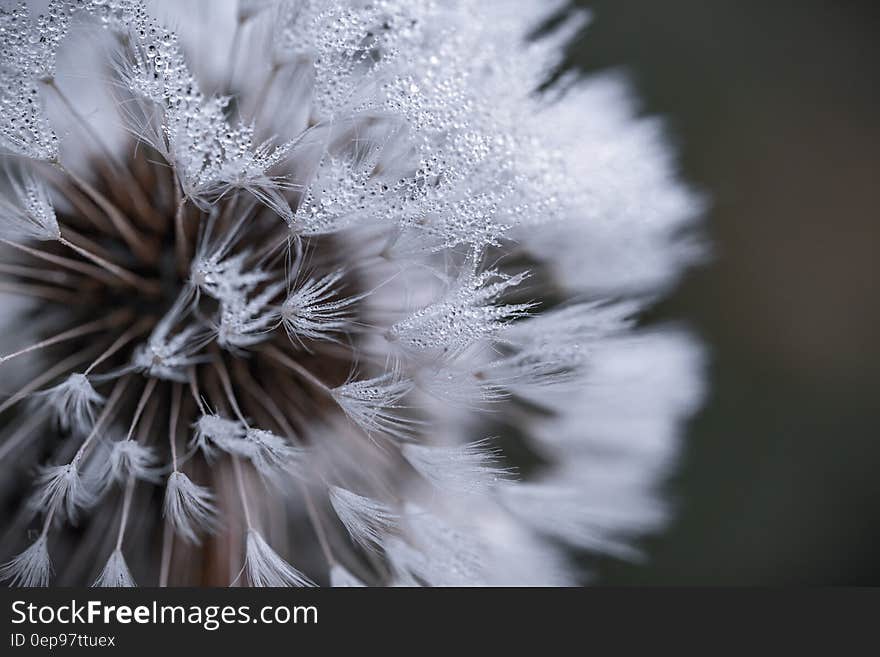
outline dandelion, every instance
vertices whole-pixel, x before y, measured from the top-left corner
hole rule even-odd
[[[167,26],[140,0],[52,0],[39,16],[22,4],[0,12],[0,294],[25,297],[23,306],[0,298],[11,323],[0,352],[1,375],[26,383],[0,405],[0,459],[7,507],[29,500],[2,522],[0,578],[16,586],[48,586],[57,571],[65,582],[100,585],[388,586],[576,583],[583,574],[560,546],[630,558],[641,535],[661,527],[669,512],[656,488],[674,464],[677,429],[700,401],[700,349],[682,329],[638,329],[635,319],[701,251],[686,230],[700,213],[700,202],[678,181],[658,123],[639,117],[619,76],[549,78],[588,17],[559,1],[411,0],[222,0],[195,24],[180,3],[167,3]],[[42,523],[37,540],[23,541],[27,522]],[[101,568],[75,555],[100,553]],[[35,472],[29,491],[13,484]]]

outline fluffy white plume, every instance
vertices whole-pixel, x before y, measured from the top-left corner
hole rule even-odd
[[[384,433],[401,438],[406,437],[414,422],[395,413],[395,409],[402,408],[400,401],[412,388],[411,382],[400,379],[393,374],[386,374],[379,377],[347,383],[332,390],[333,397],[348,417],[369,434],[376,433]]]
[[[103,569],[95,581],[92,586],[97,587],[119,588],[136,587],[137,585],[130,572],[121,550],[117,548],[114,550]]]
[[[96,407],[104,403],[104,397],[97,393],[86,376],[80,373],[73,373],[61,383],[47,390],[37,393],[37,397],[45,400],[52,410],[61,428],[66,431],[70,429],[77,433],[83,434],[88,432],[94,424]]]
[[[215,447],[224,452],[248,459],[261,474],[272,477],[296,465],[298,460],[305,454],[304,450],[291,446],[286,439],[267,430],[246,427],[240,422],[230,420],[214,415],[206,415],[201,417],[197,423],[193,443],[207,455],[212,455]]]
[[[94,493],[88,486],[81,476],[77,465],[71,463],[57,466],[46,466],[41,469],[36,479],[36,491],[31,500],[32,508],[45,512],[51,510],[75,523],[81,510],[93,506],[95,499]]]
[[[209,489],[198,485],[192,482],[187,475],[179,471],[174,471],[169,476],[166,486],[163,513],[178,534],[191,543],[200,544],[200,533],[204,532],[211,533],[218,528],[217,508],[214,503],[212,494]]]
[[[619,533],[621,528],[648,530],[658,522],[663,516],[663,509],[656,505],[654,509],[646,508],[640,524],[633,527],[635,518],[623,518],[616,514],[611,506],[585,504],[583,493],[576,488],[526,483],[516,486],[503,487],[501,498],[506,507],[518,518],[538,531],[579,547],[599,552],[610,553],[622,558],[633,558],[637,554],[625,539],[626,533]],[[624,513],[631,514],[633,508],[626,505]]]
[[[306,0],[301,2],[283,2],[275,19],[274,52],[277,61],[284,61],[296,56],[305,56],[311,62],[314,78],[314,111],[322,118],[334,117],[347,107],[357,106],[360,91],[367,87],[372,79],[371,72],[378,58],[387,60],[393,53],[392,43],[398,33],[392,20],[399,14],[399,2],[386,3],[384,13],[380,8],[363,3],[328,4]],[[384,31],[382,20],[387,21]]]
[[[490,403],[500,401],[509,396],[506,389],[511,386],[511,379],[503,373],[494,364],[484,363],[478,360],[459,359],[455,363],[438,367],[427,367],[416,376],[416,383],[419,388],[449,406],[462,406],[472,410],[478,410]]]
[[[464,445],[449,447],[409,444],[403,445],[401,451],[408,462],[428,481],[439,489],[460,493],[471,493],[483,491],[502,481],[510,479],[510,471],[499,465],[500,454],[489,446],[488,441],[480,441]]]
[[[312,179],[296,210],[292,228],[301,235],[312,236],[330,234],[355,226],[367,225],[372,221],[384,220],[379,215],[383,208],[382,200],[388,195],[388,185],[374,177],[377,150],[373,152],[374,157],[359,157],[355,154],[336,156],[329,154],[322,156]]]
[[[404,583],[422,583],[432,586],[455,586],[478,585],[485,582],[484,570],[487,566],[487,553],[485,547],[476,536],[451,526],[435,515],[411,504],[406,510],[405,520],[412,544],[393,538],[385,542],[384,547],[397,577]]]
[[[183,368],[196,363],[200,362],[201,358],[193,356],[203,343],[204,329],[190,325],[172,337],[162,336],[154,336],[134,354],[133,365],[138,369],[144,370],[151,376],[173,381],[184,381]]]
[[[36,541],[23,552],[4,564],[0,565],[0,581],[8,581],[10,586],[31,587],[44,587],[48,586],[52,572],[52,566],[47,547],[47,539],[46,535],[40,535]]]
[[[284,187],[283,181],[273,178],[267,171],[284,159],[291,147],[291,143],[275,147],[270,142],[254,143],[254,126],[245,124],[231,125],[225,117],[231,99],[224,97],[208,97],[201,93],[198,82],[190,71],[175,34],[146,17],[131,25],[118,25],[128,47],[117,67],[123,82],[132,94],[135,102],[127,107],[127,118],[132,130],[171,162],[186,196],[204,208],[233,189],[247,190],[286,219],[292,219],[292,212],[279,190]]]
[[[207,456],[213,456],[216,447],[228,451],[228,445],[238,445],[244,438],[247,428],[239,422],[231,420],[211,413],[200,417],[195,426],[195,430],[192,441],[192,445],[198,448]]]
[[[510,277],[492,269],[478,274],[474,266],[466,266],[442,300],[423,308],[404,320],[392,326],[388,334],[390,339],[417,350],[439,350],[450,358],[457,355],[477,340],[494,334],[512,319],[521,316],[530,308],[531,304],[493,305],[495,301],[509,288],[519,285],[527,276],[525,272]]]
[[[505,355],[496,359],[481,370],[484,377],[500,386],[527,397],[532,387],[568,385],[576,379],[582,369],[589,366],[591,356],[597,345],[601,346],[604,339],[632,328],[631,318],[638,310],[636,304],[627,302],[615,303],[591,302],[553,310],[510,325],[498,336],[499,348]]]
[[[295,460],[303,455],[305,451],[291,446],[286,439],[267,430],[250,428],[245,433],[242,443],[237,444],[235,448],[230,445],[226,450],[232,453],[236,453],[249,459],[259,473],[269,476],[277,474],[295,464]]]
[[[235,296],[228,295],[222,298],[219,323],[216,327],[217,343],[222,347],[230,350],[243,349],[254,345],[268,338],[278,319],[277,311],[268,304],[280,294],[284,287],[283,283],[279,282],[268,286],[261,292],[249,299],[243,295]]]
[[[340,270],[317,279],[310,278],[293,290],[285,300],[280,310],[281,318],[290,338],[299,342],[305,339],[318,340],[336,340],[338,335],[346,333],[352,326],[352,306],[365,295],[359,295],[343,298],[336,298],[338,294],[338,285],[344,275]]]
[[[192,310],[193,295],[191,290],[184,289],[172,307],[154,328],[147,342],[139,347],[134,353],[132,363],[135,369],[142,370],[150,376],[173,381],[185,381],[184,368],[205,361],[204,357],[196,354],[209,340],[207,330],[198,324],[190,324],[174,330]]]
[[[563,193],[555,195],[566,204],[565,218],[551,234],[530,225],[519,228],[519,234],[528,231],[528,250],[546,261],[568,288],[609,295],[659,290],[668,285],[682,270],[682,265],[701,257],[702,249],[692,238],[681,238],[682,230],[695,221],[702,211],[702,201],[677,180],[675,166],[660,123],[655,118],[637,118],[637,104],[624,77],[606,74],[581,80],[571,86],[564,95],[534,118],[554,143],[577,140],[560,150],[559,170],[568,172]],[[579,245],[577,249],[563,248],[567,242]],[[540,222],[542,215],[530,215]]]
[[[0,105],[5,109],[0,114],[0,147],[22,156],[53,162],[58,157],[58,140],[47,116],[40,90],[40,81],[54,75],[55,56],[59,43],[66,35],[69,25],[69,16],[55,8],[52,18],[52,30],[47,29],[49,15],[32,21],[23,2],[17,6],[0,10],[0,59],[3,63],[0,73]],[[43,38],[34,38],[38,34]]]
[[[386,505],[371,499],[336,486],[329,488],[330,502],[337,515],[354,541],[368,549],[374,549],[381,544],[385,536],[394,530],[398,518]]]
[[[248,294],[259,284],[271,278],[269,273],[259,269],[246,269],[245,264],[251,254],[246,251],[232,255],[227,255],[228,243],[208,254],[201,253],[193,261],[190,273],[190,281],[202,291],[219,300],[240,298]]]
[[[699,400],[701,357],[686,335],[670,331],[655,331],[606,340],[594,352],[582,383],[563,392],[546,390],[535,398],[548,408],[568,408],[570,413],[554,414],[533,428],[537,445],[559,465],[540,479],[502,488],[500,498],[506,508],[521,521],[543,533],[581,547],[631,557],[636,555],[629,545],[633,536],[656,530],[666,518],[669,510],[655,487],[668,472],[676,449],[675,439],[682,420],[690,415]]]
[[[283,559],[270,547],[256,530],[250,529],[247,534],[246,547],[245,569],[249,583],[256,587],[303,587],[314,586],[313,582]]]
[[[108,458],[101,464],[103,468],[99,477],[102,488],[114,482],[125,482],[132,476],[140,480],[158,482],[159,478],[157,463],[157,457],[152,447],[143,445],[134,440],[119,440],[111,443]]]
[[[46,188],[32,173],[25,171],[17,174],[8,168],[5,175],[12,192],[12,199],[5,194],[0,194],[0,237],[13,240],[29,238],[48,241],[58,239],[61,235],[55,212]]]

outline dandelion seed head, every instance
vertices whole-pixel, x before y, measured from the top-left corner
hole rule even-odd
[[[621,77],[550,76],[589,17],[560,1],[516,0],[223,0],[201,17],[185,3],[130,0],[52,0],[41,14],[22,4],[0,9],[0,238],[0,289],[29,299],[10,311],[14,350],[0,356],[0,367],[17,367],[25,387],[0,406],[0,465],[11,483],[37,471],[26,512],[2,524],[9,537],[21,517],[43,521],[43,532],[30,546],[10,545],[0,576],[16,585],[50,584],[49,543],[64,582],[88,583],[95,577],[73,553],[103,553],[97,586],[132,586],[159,572],[160,584],[286,586],[569,584],[584,575],[562,546],[629,557],[639,536],[661,527],[669,513],[656,488],[675,462],[676,436],[701,396],[699,348],[683,330],[640,330],[635,319],[700,253],[698,240],[686,236],[702,204],[675,176],[674,160],[656,120],[639,118]]]

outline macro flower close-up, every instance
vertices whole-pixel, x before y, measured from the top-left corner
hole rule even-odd
[[[562,67],[573,38],[589,39],[591,15],[560,0],[229,0],[223,1],[53,0],[4,4],[0,12],[0,348],[0,578],[12,586],[562,586],[589,583],[594,558],[639,560],[641,538],[661,530],[677,510],[663,486],[678,464],[681,429],[703,401],[704,348],[683,324],[645,324],[640,319],[689,266],[712,256],[699,228],[706,200],[682,181],[661,120],[643,114],[625,76],[615,72],[582,75]]]

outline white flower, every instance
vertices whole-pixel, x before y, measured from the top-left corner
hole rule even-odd
[[[43,532],[30,547],[17,544],[11,516],[3,524],[8,560],[0,577],[18,585],[47,585],[52,572],[48,544],[65,581],[87,583],[94,576],[74,554],[106,554],[108,534],[117,540],[95,586],[128,586],[140,583],[284,586],[571,584],[583,577],[568,548],[630,557],[641,534],[661,528],[669,512],[656,486],[674,467],[678,431],[701,397],[699,349],[683,330],[636,328],[638,315],[701,253],[694,238],[683,236],[702,205],[675,177],[673,159],[656,121],[636,117],[625,83],[618,77],[579,78],[570,74],[544,87],[587,15],[571,11],[538,39],[533,31],[565,6],[561,0],[219,0],[206,16],[171,0],[53,0],[39,17],[21,7],[0,10],[0,146],[10,159],[0,184],[1,289],[31,298],[25,308],[8,307],[17,350],[0,355],[0,368],[16,368],[32,381],[0,408],[0,465],[5,481],[38,470],[26,512],[40,514]],[[30,397],[47,405],[32,415],[16,401]],[[105,440],[115,426],[129,427],[125,441]],[[184,564],[213,564],[202,573],[188,572]],[[69,525],[91,514],[75,533]]]

